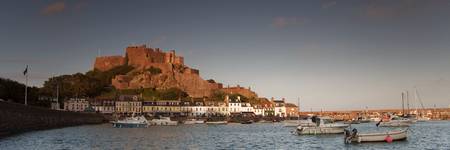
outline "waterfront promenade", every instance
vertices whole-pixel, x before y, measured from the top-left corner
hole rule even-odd
[[[11,135],[19,133],[31,131],[48,129],[57,128],[87,124],[96,124],[103,123],[107,120],[101,115],[97,114],[85,113],[81,113],[62,111],[53,110],[42,108],[30,106],[26,106],[21,104],[5,102],[0,102],[0,138]]]
[[[380,117],[383,113],[388,113],[401,114],[403,113],[403,109],[372,109],[368,110],[359,110],[337,111],[304,111],[300,112],[300,115],[312,115],[329,116],[337,120],[349,120],[353,118],[355,118],[359,116],[376,117]],[[422,113],[433,120],[449,120],[450,118],[450,108],[427,108],[423,109],[411,109],[409,110],[409,114],[417,114]],[[406,108],[405,110],[404,114],[408,114],[408,110]]]

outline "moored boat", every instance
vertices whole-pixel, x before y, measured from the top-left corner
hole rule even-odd
[[[378,117],[373,117],[369,119],[371,120],[370,121],[374,122],[378,122],[382,119]]]
[[[358,143],[365,142],[390,142],[394,141],[403,140],[407,139],[407,129],[405,129],[398,131],[393,131],[374,133],[357,133],[359,132],[355,129],[353,129],[353,130],[350,134],[350,131],[346,130],[345,133],[345,143],[358,142]]]
[[[312,119],[310,118],[306,118],[308,119],[298,120],[285,120],[284,122],[284,126],[287,127],[296,127],[300,126],[305,127],[311,127],[316,126],[316,123],[312,122]]]
[[[399,116],[394,116],[389,119],[384,119],[380,120],[380,122],[378,124],[379,127],[409,127],[413,122],[413,121],[407,118],[397,117]]]
[[[358,121],[361,123],[370,123],[372,121],[369,119],[362,119]]]
[[[178,123],[179,122],[170,120],[170,117],[159,117],[161,118],[157,119],[156,118],[151,120],[149,123],[151,125],[158,125],[171,126],[178,125]]]
[[[283,126],[288,127],[295,127],[299,126],[300,122],[299,124],[299,120],[284,120],[283,122]]]
[[[349,121],[344,121],[344,124],[360,124],[360,121],[358,120],[347,120]]]
[[[185,121],[184,120],[184,124],[201,124],[206,123],[202,120],[193,119],[189,119]]]
[[[240,122],[242,124],[251,124],[255,121],[251,120],[245,120]]]
[[[417,120],[417,122],[425,122],[431,120],[429,117],[418,117]]]
[[[211,125],[224,125],[228,123],[227,121],[206,121],[206,124]]]
[[[312,135],[321,134],[337,134],[344,133],[344,129],[348,127],[349,126],[341,123],[334,123],[334,122],[331,118],[327,117],[314,117],[310,119],[315,123],[315,126],[298,126],[296,131],[298,135],[303,135],[314,134]]]
[[[147,119],[143,116],[138,116],[136,117],[128,117],[122,120],[118,120],[113,122],[112,121],[113,127],[118,128],[144,128],[148,127],[148,123]]]

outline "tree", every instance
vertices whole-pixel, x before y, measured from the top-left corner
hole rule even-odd
[[[25,85],[16,81],[15,81],[8,79],[0,78],[0,99],[6,100],[10,100],[13,102],[20,103],[24,103],[25,91]],[[49,105],[49,102],[43,102],[39,101],[38,94],[39,96],[39,90],[37,87],[29,86],[27,95],[28,99],[27,98],[29,106],[30,105],[39,106],[45,106]]]
[[[182,90],[178,88],[168,88],[170,89],[160,91],[159,98],[165,100],[176,100],[181,98],[185,98],[189,96],[187,93]]]
[[[221,101],[225,100],[225,98],[227,94],[224,92],[220,90],[214,90],[211,95],[211,98],[212,100]]]
[[[230,93],[229,98],[235,100],[236,98],[237,100],[239,96],[241,101],[242,102],[250,102],[248,101],[249,99],[248,98],[240,94],[231,94]]]

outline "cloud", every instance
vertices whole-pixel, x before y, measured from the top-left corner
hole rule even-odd
[[[27,64],[34,63],[43,63],[44,61],[45,60],[33,59],[28,59],[12,58],[0,58],[0,63],[4,63],[17,64],[25,64],[29,63]]]
[[[323,9],[327,9],[332,7],[336,5],[338,3],[335,1],[328,1],[330,2],[323,3],[322,6]]]
[[[304,18],[298,17],[275,17],[272,22],[272,26],[278,28],[284,28],[290,26],[299,26],[304,24],[308,21]]]
[[[66,6],[65,2],[61,1],[53,3],[52,3],[48,5],[44,8],[41,10],[41,14],[46,15],[51,15],[63,12],[65,10]]]
[[[364,14],[367,18],[378,19],[393,19],[403,17],[415,16],[423,12],[424,10],[430,3],[426,1],[418,1],[402,0],[398,0],[400,1],[395,1],[395,3],[389,3],[377,1],[371,1],[368,5],[365,10]]]
[[[161,35],[159,36],[158,36],[154,38],[152,38],[149,42],[149,46],[157,46],[163,43],[167,40],[167,36],[165,35]]]
[[[74,11],[80,11],[84,8],[87,7],[88,4],[87,1],[77,1],[79,2],[75,4],[73,8]]]

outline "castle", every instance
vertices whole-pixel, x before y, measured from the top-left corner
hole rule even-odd
[[[115,67],[121,66],[126,64],[132,66],[136,68],[145,68],[151,66],[155,66],[159,64],[167,64],[184,65],[184,58],[180,56],[176,56],[175,50],[171,50],[168,52],[163,52],[158,48],[155,49],[151,48],[147,48],[146,45],[141,45],[139,46],[130,46],[126,48],[126,53],[125,57],[121,56],[109,56],[97,57],[95,61],[94,68],[102,71],[106,71]]]
[[[133,70],[124,75],[117,75],[112,80],[112,85],[117,89],[129,89],[148,88],[165,89],[175,87],[181,89],[187,93],[192,97],[209,97],[214,90],[221,90],[227,93],[240,93],[247,96],[258,96],[254,92],[249,89],[239,87],[235,88],[223,88],[221,83],[210,82],[201,78],[197,69],[190,68],[184,64],[184,57],[176,55],[175,50],[172,50],[165,52],[158,48],[150,48],[145,45],[138,46],[130,46],[126,48],[125,56],[103,56],[95,58],[94,69],[96,70],[103,71],[107,71],[116,67],[127,65],[133,67]],[[149,71],[149,70],[156,68],[161,71],[157,73]]]

